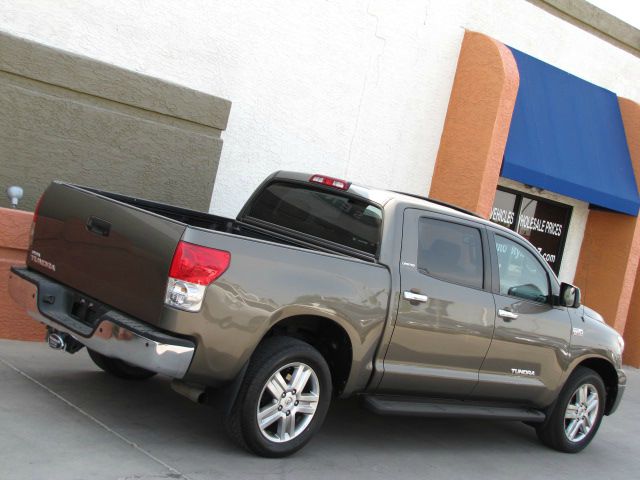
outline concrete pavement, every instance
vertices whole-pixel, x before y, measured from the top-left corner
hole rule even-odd
[[[356,401],[336,401],[320,434],[303,450],[291,458],[274,460],[258,458],[238,449],[227,440],[221,426],[221,417],[215,409],[194,404],[170,390],[167,378],[157,378],[138,383],[115,379],[97,369],[84,350],[73,356],[48,349],[44,344],[0,340],[0,480],[136,479],[143,480],[172,478],[197,479],[390,479],[565,479],[598,480],[640,478],[640,445],[637,435],[640,425],[640,371],[628,368],[629,385],[619,412],[605,419],[596,438],[584,452],[576,455],[560,454],[539,444],[532,428],[517,422],[501,422],[380,417],[361,409]]]

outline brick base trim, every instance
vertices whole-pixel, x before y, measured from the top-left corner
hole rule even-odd
[[[7,287],[9,270],[12,265],[24,264],[27,252],[30,230],[33,214],[25,211],[0,208],[0,338],[16,340],[43,341],[45,329],[42,325],[32,319],[19,307],[13,301],[9,296]]]

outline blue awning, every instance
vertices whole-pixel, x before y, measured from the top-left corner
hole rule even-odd
[[[638,214],[640,201],[617,98],[615,94],[534,58],[515,49],[511,48],[519,69],[520,83],[504,156],[502,176],[530,185],[585,201],[595,205],[634,216]]]

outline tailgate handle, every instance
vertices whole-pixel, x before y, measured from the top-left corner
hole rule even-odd
[[[89,231],[93,233],[104,237],[108,236],[110,232],[111,224],[108,222],[92,216],[87,220],[86,227]]]

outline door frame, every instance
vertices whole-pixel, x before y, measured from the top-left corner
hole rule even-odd
[[[486,224],[456,216],[430,210],[411,207],[406,209],[403,213],[403,232],[400,253],[400,295],[402,295],[402,267],[406,266],[403,262],[413,263],[418,273],[442,281],[456,285],[485,291],[489,293],[493,293],[495,286],[495,276],[493,273],[493,261],[489,235]],[[417,262],[418,258],[419,238],[419,226],[421,218],[426,218],[443,221],[472,228],[479,230],[481,237],[483,264],[483,286],[481,289],[468,285],[458,283],[434,276],[425,271],[420,269]],[[411,227],[415,230],[408,232],[406,228],[410,221],[415,219],[416,220]],[[413,252],[409,258],[405,257],[407,247],[413,248]],[[405,241],[415,241],[416,244],[406,245]],[[410,236],[413,232],[416,235]]]
[[[399,260],[398,300],[394,308],[394,316],[395,320],[382,361],[382,375],[374,390],[380,391],[383,386],[385,376],[390,374],[387,364],[397,330],[400,317],[403,291],[407,289],[406,276],[409,272],[412,277],[424,277],[426,281],[432,281],[448,285],[446,288],[465,289],[475,290],[478,294],[484,296],[491,304],[490,308],[492,321],[489,332],[483,335],[487,341],[486,350],[479,357],[479,363],[465,372],[474,375],[468,379],[474,383],[464,397],[468,396],[473,390],[477,384],[481,367],[492,340],[495,327],[495,302],[492,289],[491,254],[489,248],[486,226],[483,222],[431,210],[418,208],[412,206],[404,209],[402,218],[403,224]],[[420,222],[421,218],[426,218],[475,229],[479,232],[481,241],[483,269],[482,284],[481,288],[466,284],[458,283],[430,274],[426,271],[418,268],[420,232]],[[452,376],[450,379],[462,381],[463,377]],[[421,362],[420,366],[427,366]]]

